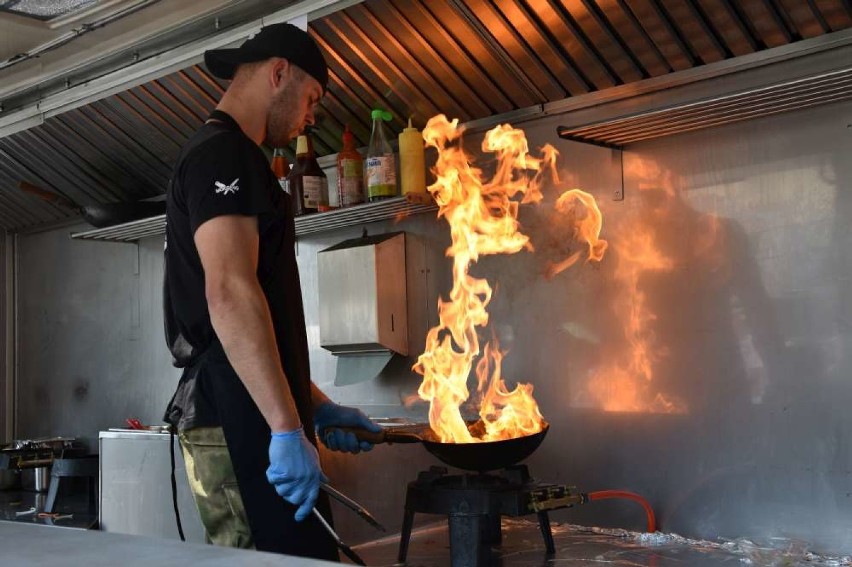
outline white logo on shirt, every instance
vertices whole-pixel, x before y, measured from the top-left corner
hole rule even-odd
[[[215,181],[216,188],[214,193],[219,194],[227,195],[231,193],[236,193],[239,189],[238,185],[239,177],[232,182],[228,186],[220,182]]]

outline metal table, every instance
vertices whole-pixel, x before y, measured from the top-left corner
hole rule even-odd
[[[232,567],[236,565],[250,567],[296,565],[310,567],[340,565],[323,561],[292,557],[255,551],[231,549],[211,545],[186,543],[173,540],[40,525],[0,521],[0,552],[4,565],[25,565],[29,567],[55,567],[59,565],[84,565],[88,567],[113,567],[117,565],[128,567],[203,565],[207,567]]]

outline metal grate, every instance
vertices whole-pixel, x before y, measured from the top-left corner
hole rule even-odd
[[[0,12],[8,12],[17,14],[42,20],[47,20],[68,14],[76,10],[95,4],[96,0],[7,0],[5,1],[0,1]]]
[[[428,196],[420,197],[408,196],[410,197],[398,197],[318,214],[297,217],[295,221],[296,235],[301,236],[314,233],[370,223],[378,221],[394,219],[401,220],[412,215],[435,211],[437,207]],[[132,242],[147,237],[165,234],[165,215],[158,216],[95,230],[73,233],[70,238],[79,239],[124,242]]]
[[[577,126],[558,128],[558,135],[566,139],[610,147],[620,148],[631,143],[792,111],[829,103],[852,99],[852,67],[835,71],[780,83],[770,86],[644,112],[621,118]]]

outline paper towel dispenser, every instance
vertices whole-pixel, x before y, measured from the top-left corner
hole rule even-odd
[[[335,355],[346,356],[368,355],[372,353],[397,353],[408,356],[408,331],[405,258],[405,235],[402,231],[348,240],[318,252],[318,289],[320,324],[320,345]]]

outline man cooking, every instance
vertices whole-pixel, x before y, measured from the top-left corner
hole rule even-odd
[[[208,538],[215,544],[336,560],[335,544],[312,513],[314,507],[329,519],[328,501],[318,490],[324,479],[315,445],[315,428],[332,432],[323,440],[330,449],[356,453],[372,447],[333,426],[351,426],[380,430],[359,410],[334,404],[310,380],[306,332],[296,257],[293,203],[281,189],[259,144],[284,148],[305,126],[314,123],[314,111],[327,87],[328,71],[321,53],[309,34],[287,23],[267,26],[238,48],[206,51],[205,65],[215,76],[232,81],[213,113],[182,149],[176,163],[167,196],[164,304],[167,341],[176,366],[185,369],[165,417],[178,431],[189,480]]]

